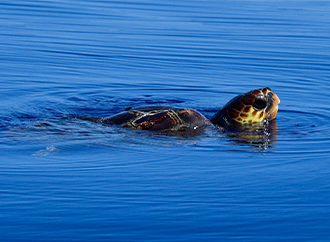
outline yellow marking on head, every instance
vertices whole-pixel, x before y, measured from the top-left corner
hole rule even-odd
[[[266,120],[270,120],[275,118],[278,110],[278,105],[280,101],[278,97],[271,89],[267,88],[260,88],[240,95],[234,98],[230,101],[220,110],[212,117],[212,123],[223,125],[223,123],[230,125],[232,123],[233,125],[237,124],[256,123],[261,122],[266,119]]]
[[[230,111],[233,115],[233,113],[236,114],[231,116],[234,122],[238,123],[237,124],[256,123],[263,121],[266,117],[266,114],[264,110],[259,110],[261,111],[256,110],[250,105],[244,105],[246,106],[239,111],[235,109]]]

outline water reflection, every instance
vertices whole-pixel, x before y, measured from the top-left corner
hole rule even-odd
[[[127,131],[128,134],[131,133],[131,136],[137,135],[139,137],[139,142],[142,142],[140,138],[143,137],[147,137],[152,138],[154,142],[158,139],[158,141],[164,141],[164,138],[169,138],[168,143],[173,142],[173,139],[188,142],[193,142],[195,143],[204,138],[216,136],[220,134],[220,136],[228,139],[234,143],[234,144],[242,146],[242,145],[246,146],[247,145],[254,148],[265,150],[270,148],[274,148],[277,141],[277,133],[278,129],[276,120],[268,121],[249,125],[239,126],[224,129],[220,127],[212,126],[207,127],[194,130],[189,129],[184,131],[164,131],[162,132],[158,131],[154,131],[132,130],[118,126],[114,125],[105,125],[104,123],[100,123],[98,118],[86,116],[75,116],[74,119],[76,119],[96,123],[102,126],[117,128],[117,131],[122,129]],[[150,139],[147,143],[149,144]]]
[[[276,120],[272,120],[272,121],[250,125],[243,126],[230,128],[223,131],[226,136],[231,141],[238,145],[248,145],[257,148],[265,150],[265,149],[274,148],[277,141],[277,124]]]
[[[204,128],[193,130],[187,130],[184,132],[164,132],[137,130],[133,130],[114,125],[107,125],[99,122],[99,118],[86,116],[79,116],[74,115],[63,117],[39,120],[29,124],[10,129],[6,132],[5,136],[14,140],[19,139],[28,142],[35,140],[46,142],[52,145],[58,142],[69,139],[97,143],[103,146],[111,145],[115,144],[119,146],[135,145],[144,146],[178,146],[206,144],[213,148],[215,144],[217,149],[221,147],[228,149],[227,143],[231,144],[229,149],[232,150],[234,146],[242,146],[253,152],[258,151],[262,151],[276,147],[278,129],[276,120],[264,123],[234,127],[225,129],[211,125]],[[36,155],[42,155],[46,152],[42,151]],[[54,153],[47,149],[47,153]]]

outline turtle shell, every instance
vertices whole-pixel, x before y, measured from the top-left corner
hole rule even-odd
[[[242,125],[246,124],[259,123],[265,120],[271,120],[275,118],[277,113],[280,100],[276,94],[268,87],[254,90],[237,96],[231,100],[211,118],[210,123],[205,116],[195,110],[189,109],[176,108],[165,106],[150,106],[135,108],[136,109],[129,108],[125,111],[116,115],[108,117],[97,121],[106,124],[115,124],[134,129],[141,130],[168,131],[186,131],[197,130],[211,123],[223,127]]]
[[[121,125],[121,126],[139,130],[167,131],[177,131],[196,130],[201,128],[208,124],[209,122],[205,116],[198,112],[194,110],[190,109],[184,109],[162,106],[148,106],[146,107],[141,107],[133,109],[129,109],[126,111],[110,117],[101,120],[102,123],[108,124],[112,124]]]

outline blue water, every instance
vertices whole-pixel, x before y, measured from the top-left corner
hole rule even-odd
[[[2,1],[0,7],[0,241],[330,241],[330,99],[330,3],[326,1],[133,1]],[[73,118],[80,115],[104,117],[120,112],[129,106],[152,105],[165,105],[194,108],[209,117],[235,95],[257,88],[270,86],[281,99],[278,116],[269,128],[256,135],[209,130],[197,136],[169,136],[165,134],[127,130],[119,127],[107,126]]]

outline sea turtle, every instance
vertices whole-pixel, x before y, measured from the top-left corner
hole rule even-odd
[[[115,124],[134,129],[141,130],[166,131],[186,131],[197,130],[208,125],[212,124],[223,127],[239,126],[247,124],[258,123],[267,120],[271,120],[275,118],[277,113],[280,100],[276,94],[269,88],[265,87],[248,92],[237,96],[232,99],[221,109],[212,116],[210,120],[209,120],[202,114],[192,109],[184,108],[176,108],[165,106],[151,106],[135,108],[136,109],[128,108],[124,112],[102,119],[98,119],[98,122],[106,124]]]

